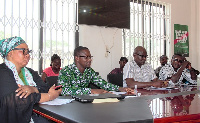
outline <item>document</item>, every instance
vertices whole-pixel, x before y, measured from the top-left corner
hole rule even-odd
[[[61,99],[58,98],[54,99],[54,100],[42,103],[41,104],[54,105],[61,105],[70,103],[75,99]]]
[[[171,87],[165,87],[159,88],[155,87],[151,87],[146,90],[168,90],[177,89],[179,88]]]
[[[120,92],[112,91],[108,91],[110,92],[117,95],[126,94],[128,92]]]
[[[104,99],[94,99],[92,103],[100,103],[113,102],[117,102],[121,101],[116,98],[106,98]]]
[[[111,92],[114,94],[119,95],[124,95],[126,99],[127,98],[138,97],[135,95],[126,95],[127,92],[122,92],[110,91]],[[141,93],[140,94],[141,96]]]

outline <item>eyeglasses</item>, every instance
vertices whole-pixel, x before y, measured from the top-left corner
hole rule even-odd
[[[83,57],[87,60],[92,59],[94,57],[92,56],[77,56],[79,57]]]
[[[174,61],[178,61],[176,62],[182,63],[185,61],[181,60],[180,60],[176,58],[174,59],[172,60]]]
[[[12,50],[22,50],[24,55],[25,55],[29,54],[33,51],[28,49],[22,48],[15,48]]]
[[[145,55],[135,54],[143,58],[148,58],[148,55]]]

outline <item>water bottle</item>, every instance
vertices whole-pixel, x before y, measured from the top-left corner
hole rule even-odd
[[[197,78],[197,89],[200,90],[200,75],[198,75]]]
[[[135,85],[134,92],[134,93],[137,97],[138,94],[137,93],[137,85]]]

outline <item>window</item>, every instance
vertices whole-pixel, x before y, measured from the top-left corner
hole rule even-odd
[[[133,59],[133,52],[135,47],[139,46],[143,46],[147,51],[148,56],[147,61],[147,62],[151,64],[154,69],[161,65],[160,64],[159,60],[161,55],[167,55],[169,58],[169,54],[170,34],[170,5],[166,4],[149,2],[150,1],[144,0],[134,0],[130,3],[131,15],[130,30],[124,29],[123,32],[123,48],[122,46],[123,51],[123,55],[127,57],[131,60]],[[150,108],[153,113],[153,118],[158,118],[162,116],[167,116],[167,113],[171,112],[170,111],[169,107],[170,107],[168,102],[155,99],[150,102]],[[161,108],[157,109],[157,105],[166,105],[166,109]]]
[[[74,49],[75,42],[76,20],[75,15],[76,17],[76,4],[74,0],[0,0],[1,5],[0,10],[0,39],[8,38],[12,36],[19,36],[23,38],[27,42],[29,49],[33,50],[29,63],[27,66],[32,68],[40,73],[41,73],[44,68],[49,67],[51,60],[50,62],[51,57],[54,53],[58,54],[61,58],[62,62],[62,67],[73,62],[73,57],[72,53]],[[3,62],[2,58],[0,61]]]
[[[170,33],[170,5],[166,4],[149,2],[150,1],[144,0],[134,0],[130,3],[131,15],[130,30],[125,29],[124,31],[123,29],[123,55],[129,58],[129,60],[133,59],[133,52],[135,47],[139,46],[143,46],[147,51],[148,56],[147,62],[151,64],[153,68],[158,68],[156,67],[160,66],[159,58],[161,55],[165,55],[169,56]]]

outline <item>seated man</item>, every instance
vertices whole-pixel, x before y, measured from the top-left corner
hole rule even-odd
[[[67,66],[62,69],[59,74],[58,79],[58,84],[61,85],[63,90],[62,89],[61,95],[75,95],[90,94],[94,94],[107,93],[107,91],[127,91],[132,93],[134,91],[131,89],[127,88],[123,88],[113,84],[107,82],[98,75],[96,73],[90,66],[91,66],[92,57],[88,48],[86,47],[78,46],[80,47],[75,48],[74,53],[74,63]],[[93,83],[101,88],[102,89],[94,89],[88,88],[88,86],[90,82]]]
[[[195,69],[190,65],[192,64],[190,64],[187,66],[186,73],[185,75],[189,78],[193,78],[197,80],[197,76],[199,75],[199,71]],[[182,83],[186,84],[190,84],[190,82],[189,82],[184,78],[183,77]],[[187,60],[183,55],[183,61],[187,61]]]
[[[134,88],[136,84],[137,86],[137,88],[141,88],[153,86],[156,87],[160,87],[165,86],[166,83],[167,82],[158,80],[158,79],[155,74],[154,70],[151,66],[150,64],[146,63],[147,54],[146,49],[141,46],[137,46],[134,50],[133,54],[134,60],[130,62],[128,62],[125,66],[123,70],[123,81],[124,79],[123,87],[127,87]]]
[[[181,84],[184,82],[182,82],[184,78],[190,83],[192,84],[196,84],[197,77],[196,73],[192,70],[190,72],[190,76],[187,75],[187,69],[191,69],[191,63],[188,61],[184,59],[185,58],[181,56],[183,55],[177,54],[176,54],[172,56],[172,59],[170,64],[167,64],[161,68],[159,75],[159,79],[162,80],[170,80],[169,82],[170,86],[173,86],[177,84]]]
[[[125,65],[128,61],[129,60],[125,57],[121,57],[119,62],[120,66],[120,68],[116,68],[112,70],[109,74],[116,74],[123,73],[123,69]]]
[[[167,64],[168,58],[166,55],[162,55],[161,57],[160,55],[160,62],[161,66],[159,66],[159,67],[155,69],[155,73],[158,78],[159,78],[159,73],[161,68],[166,64]]]

